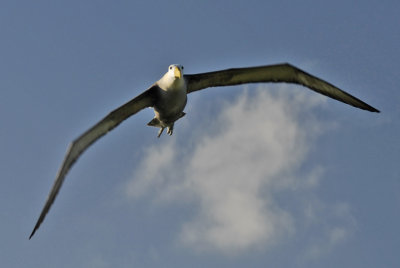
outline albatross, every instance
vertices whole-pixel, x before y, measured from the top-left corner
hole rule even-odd
[[[251,83],[271,82],[276,83],[281,82],[301,85],[319,93],[347,104],[371,112],[379,112],[377,109],[333,85],[290,64],[284,63],[275,65],[241,68],[236,68],[197,74],[183,74],[184,67],[179,64],[170,65],[167,72],[156,82],[145,91],[125,104],[112,111],[96,124],[70,143],[65,156],[46,201],[29,239],[33,236],[40,226],[54,201],[69,170],[85,150],[97,140],[116,127],[124,120],[145,108],[152,107],[156,116],[147,124],[159,128],[158,137],[167,129],[167,134],[173,135],[174,123],[185,115],[184,109],[187,102],[187,94],[211,87],[230,86]]]

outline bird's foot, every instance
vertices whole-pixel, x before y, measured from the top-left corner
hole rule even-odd
[[[163,132],[164,128],[163,127],[161,128],[160,129],[158,133],[158,136],[157,137],[159,138]]]
[[[171,136],[173,133],[173,125],[167,128],[167,134],[169,134]]]

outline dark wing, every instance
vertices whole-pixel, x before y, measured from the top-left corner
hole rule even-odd
[[[55,180],[42,211],[32,232],[29,238],[30,240],[41,224],[55,199],[65,178],[65,177],[69,170],[79,157],[90,145],[120,124],[123,121],[146,107],[152,107],[155,101],[156,92],[157,86],[153,86],[133,99],[110,113],[98,123],[72,142],[69,146],[65,157],[61,167],[58,172]]]
[[[188,93],[211,87],[236,85],[248,83],[271,82],[284,82],[298,84],[305,86],[317,92],[342,102],[346,103],[355,107],[373,112],[379,112],[378,110],[355,97],[327,82],[305,72],[289,64],[279,64],[275,65],[255,67],[230,69],[212,72],[189,75],[185,75]]]

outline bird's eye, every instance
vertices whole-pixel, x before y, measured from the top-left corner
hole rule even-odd
[[[169,69],[172,70],[172,66],[170,66]]]
[[[184,66],[181,66],[182,70],[184,69]]]

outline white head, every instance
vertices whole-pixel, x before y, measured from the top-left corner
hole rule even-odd
[[[177,79],[181,79],[183,76],[183,71],[184,67],[182,65],[178,64],[171,64],[168,69],[168,73],[167,73],[170,78],[171,76],[174,80]]]
[[[167,90],[171,88],[175,88],[184,86],[185,81],[183,78],[183,66],[179,64],[173,64],[168,67],[168,72],[164,74],[162,78],[161,79],[157,81],[158,85],[164,90]]]

